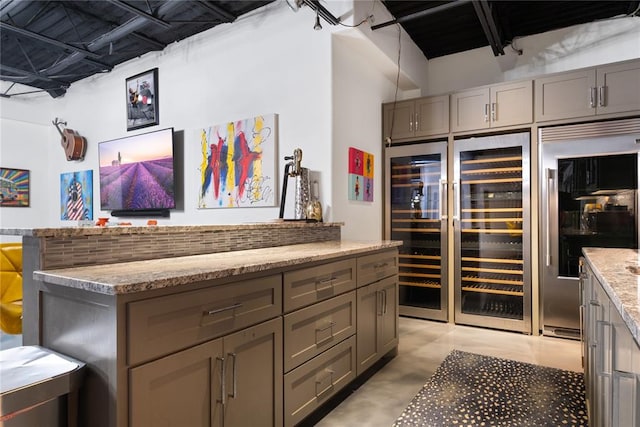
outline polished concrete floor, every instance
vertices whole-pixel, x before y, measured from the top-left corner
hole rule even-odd
[[[319,427],[365,426],[370,427],[382,426],[390,427],[452,349],[575,371],[582,371],[580,343],[576,341],[542,336],[533,336],[401,317],[400,322],[400,341],[398,355],[375,374],[370,379],[351,394],[339,405],[317,423]]]

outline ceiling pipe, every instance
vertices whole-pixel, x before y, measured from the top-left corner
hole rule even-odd
[[[424,17],[430,15],[461,6],[472,1],[470,0],[457,0],[438,6],[434,7],[418,12],[414,13],[389,21],[371,26],[371,29],[374,30],[396,24],[400,24]]]
[[[123,24],[97,38],[86,46],[89,51],[96,51],[108,45],[112,42],[116,41],[129,35],[133,32],[142,28],[149,24],[148,19],[138,16]],[[74,52],[54,65],[45,70],[47,75],[59,74],[69,66],[81,60],[86,56],[81,53]],[[158,9],[157,14],[163,15],[180,6],[181,1],[169,1],[162,4]]]
[[[330,24],[332,25],[336,25],[340,23],[340,19],[334,16],[329,10],[322,6],[318,0],[303,0],[301,1],[312,9],[317,12],[317,14]]]
[[[65,50],[71,50],[75,52],[81,53],[87,57],[95,59],[99,59],[101,55],[86,50],[42,35],[4,22],[0,22],[0,29],[16,33],[20,35],[46,43],[50,45],[58,47]]]

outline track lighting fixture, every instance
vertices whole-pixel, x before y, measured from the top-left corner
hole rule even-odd
[[[322,30],[322,27],[319,18],[319,12],[317,8],[316,10],[316,15],[315,24],[313,28],[317,31]]]

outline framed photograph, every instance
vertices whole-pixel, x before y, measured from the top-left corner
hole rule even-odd
[[[28,170],[7,168],[0,167],[0,207],[29,207],[30,201],[29,197],[30,191],[30,174]]]
[[[158,67],[144,72],[126,79],[127,130],[128,131],[159,124],[158,97]]]

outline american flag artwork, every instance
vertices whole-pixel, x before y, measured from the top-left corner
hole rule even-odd
[[[93,220],[93,170],[63,173],[60,176],[60,204],[61,220],[83,220],[81,219]]]

